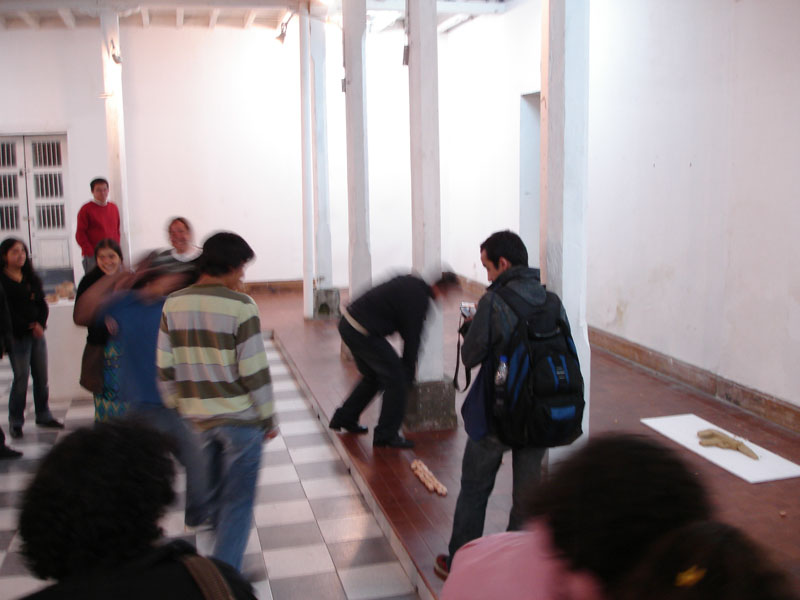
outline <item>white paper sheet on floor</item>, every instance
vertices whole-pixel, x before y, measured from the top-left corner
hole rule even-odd
[[[800,466],[785,459],[753,443],[693,414],[683,414],[653,418],[642,418],[641,422],[720,467],[751,483],[755,483],[800,477]],[[705,429],[715,429],[743,442],[758,455],[759,459],[755,460],[737,451],[715,447],[700,446],[697,432]]]

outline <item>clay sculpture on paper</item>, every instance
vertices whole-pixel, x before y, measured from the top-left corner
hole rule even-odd
[[[712,429],[700,430],[697,434],[700,439],[700,445],[705,446],[714,446],[726,449],[736,450],[757,461],[759,457],[745,444],[720,431]]]

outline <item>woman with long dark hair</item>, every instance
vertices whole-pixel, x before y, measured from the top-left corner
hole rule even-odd
[[[8,351],[13,373],[13,379],[9,399],[9,417],[10,433],[13,438],[21,438],[24,424],[28,377],[32,375],[36,425],[41,427],[62,429],[63,425],[52,416],[49,407],[49,394],[47,364],[47,349],[44,333],[49,313],[40,278],[34,272],[26,244],[17,238],[7,238],[0,245],[0,281],[6,296],[12,328]]]
[[[88,333],[81,368],[81,385],[93,393],[95,408],[95,421],[101,422],[125,414],[128,405],[120,399],[118,375],[120,356],[119,343],[110,335],[107,325],[103,321],[90,323],[75,323],[81,325],[87,325]],[[122,267],[123,255],[119,243],[107,237],[96,244],[94,255],[96,266],[81,279],[76,294],[76,304],[81,295],[104,276],[118,273]]]

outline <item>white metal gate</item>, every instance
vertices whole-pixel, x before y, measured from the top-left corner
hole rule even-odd
[[[66,167],[66,136],[43,136],[0,137],[0,234],[3,238],[11,236],[18,237],[28,244],[37,270],[60,269],[71,269],[69,234],[66,217],[65,179]]]

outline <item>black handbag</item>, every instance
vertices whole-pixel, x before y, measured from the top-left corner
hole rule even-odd
[[[104,380],[104,347],[100,345],[92,344],[87,343],[82,356],[80,377],[79,384],[85,389],[95,394],[101,394],[103,390]]]

